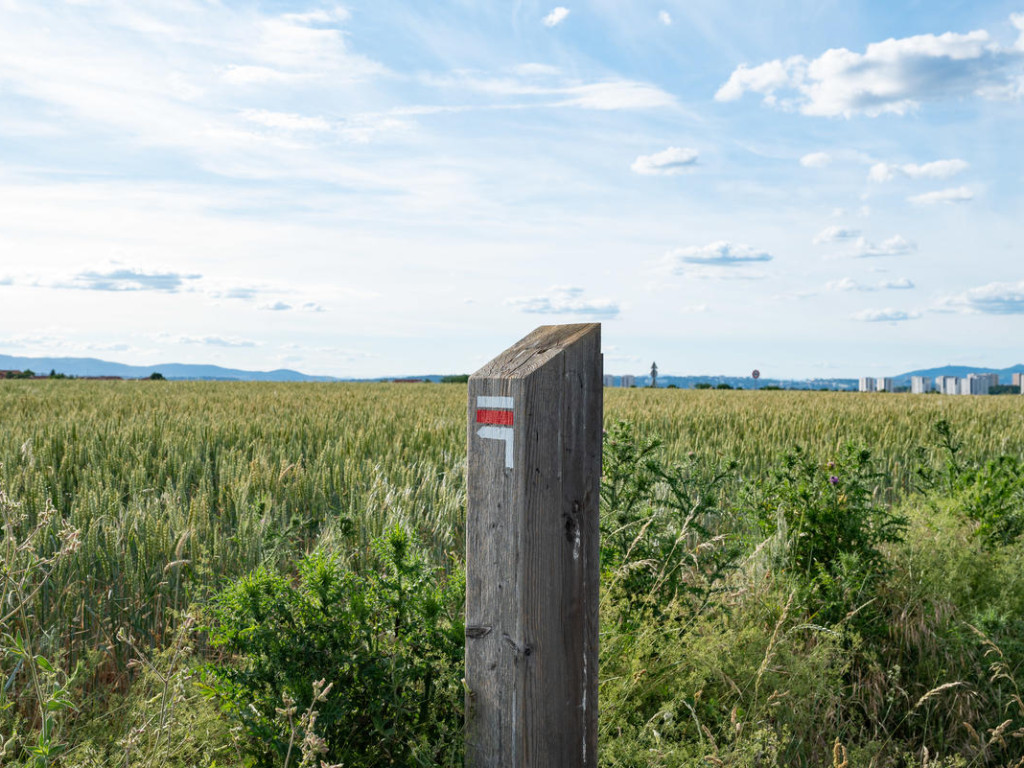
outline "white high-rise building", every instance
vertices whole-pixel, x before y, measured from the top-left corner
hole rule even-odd
[[[876,379],[873,377],[861,377],[859,380],[859,392],[872,392],[876,391]]]
[[[603,374],[603,386],[607,388],[608,387],[614,387],[614,379],[615,379],[614,375],[608,374]]]
[[[880,377],[876,379],[876,391],[884,392],[888,392],[890,393],[894,391],[894,386],[893,379],[889,377]]]
[[[989,394],[991,379],[990,374],[976,374],[972,373],[966,378],[963,394],[976,395],[985,395]]]
[[[937,388],[942,394],[953,395],[959,394],[960,392],[959,378],[954,376],[943,376],[941,377],[937,377]],[[941,387],[938,387],[938,384],[941,379]]]
[[[627,374],[620,377],[620,387],[630,388],[635,386],[635,376]]]
[[[923,394],[931,391],[931,380],[929,377],[921,376],[911,376],[911,392],[914,394]]]

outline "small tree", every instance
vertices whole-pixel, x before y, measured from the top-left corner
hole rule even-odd
[[[148,378],[151,380],[158,381],[156,380],[162,381],[166,379],[163,374],[159,372],[153,372]]]

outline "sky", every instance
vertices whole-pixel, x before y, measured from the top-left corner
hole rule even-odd
[[[1002,368],[1024,361],[1024,141],[1024,1],[892,0],[593,0],[559,5],[520,0],[234,2],[230,0],[0,0],[0,353],[30,356],[87,356],[140,365],[187,362],[354,377],[471,372],[540,324],[600,321],[607,373],[645,373],[655,360],[663,375],[762,373],[768,379],[884,375],[951,363]]]

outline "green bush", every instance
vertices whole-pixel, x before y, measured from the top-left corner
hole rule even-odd
[[[736,537],[730,535],[733,521],[723,508],[726,484],[733,479],[735,464],[723,465],[691,452],[683,464],[670,464],[662,458],[660,441],[640,438],[629,424],[619,421],[605,434],[601,491],[601,560],[604,577],[602,586],[633,609],[635,621],[656,618],[676,600],[686,601],[694,614],[699,613],[732,567],[739,550]]]
[[[230,587],[219,596],[212,609],[211,640],[231,657],[208,668],[207,686],[243,728],[256,766],[297,765],[301,744],[320,753],[315,757],[350,768],[361,766],[461,765],[463,702],[459,671],[463,660],[464,632],[461,615],[465,582],[460,573],[444,578],[438,569],[430,568],[404,529],[396,527],[374,542],[374,567],[361,574],[351,571],[339,558],[323,552],[305,557],[294,580],[263,567]],[[294,714],[315,713],[298,727]]]
[[[869,450],[847,444],[835,459],[820,464],[798,448],[790,452],[766,480],[750,488],[747,497],[764,532],[781,540],[782,565],[799,578],[808,592],[803,598],[818,622],[835,623],[870,599],[876,586],[884,581],[890,568],[883,548],[903,541],[907,521],[903,515],[879,499],[878,486],[881,475],[875,468]]]

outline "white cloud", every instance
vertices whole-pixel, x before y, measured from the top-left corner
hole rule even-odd
[[[330,124],[321,117],[312,117],[288,113],[249,109],[240,113],[244,119],[271,128],[277,128],[290,131],[326,131],[330,129]]]
[[[201,275],[171,271],[148,271],[119,265],[115,263],[109,266],[80,271],[68,280],[55,282],[53,287],[70,289],[119,292],[152,291],[168,293],[177,293],[189,288],[189,283],[202,277]]]
[[[885,113],[904,114],[917,108],[921,103],[976,94],[992,99],[1016,82],[1015,68],[1024,53],[1019,47],[1005,48],[991,41],[989,33],[982,29],[963,34],[948,32],[941,35],[928,34],[873,43],[861,54],[842,48],[828,50],[812,61],[802,56],[772,61],[753,67],[740,65],[715,95],[718,101],[738,100],[747,92],[761,93],[768,105],[797,110],[806,115],[850,117],[855,114],[875,116]]]
[[[864,290],[866,288],[849,277],[844,277],[838,280],[828,282],[825,287],[828,291],[843,291]]]
[[[741,98],[747,90],[766,94],[766,100],[773,104],[775,103],[774,92],[791,84],[792,77],[789,70],[807,66],[804,57],[793,57],[785,62],[777,60],[751,68],[746,65],[740,65],[731,75],[728,81],[715,93],[716,101],[732,101]]]
[[[302,75],[284,72],[273,68],[253,65],[236,65],[232,64],[225,68],[221,77],[224,82],[233,85],[259,85],[290,82],[303,79]]]
[[[675,98],[671,95],[653,85],[631,81],[609,81],[565,88],[561,91],[570,98],[562,104],[568,106],[576,106],[587,109],[604,110],[639,109],[664,107],[675,104]]]
[[[927,205],[939,203],[955,203],[971,201],[975,195],[969,187],[961,186],[962,187],[944,189],[908,197],[908,201],[915,204]]]
[[[915,312],[908,312],[891,308],[886,308],[877,310],[867,309],[853,315],[852,318],[859,321],[868,322],[890,322],[895,323],[919,318],[921,313]]]
[[[178,339],[180,344],[213,346],[231,348],[249,348],[257,346],[256,341],[231,337],[227,338],[218,336],[204,336],[200,337],[190,336],[183,336]]]
[[[299,24],[326,23],[348,20],[351,15],[349,11],[339,5],[331,9],[320,9],[303,13],[288,13],[283,15],[282,18]]]
[[[211,296],[215,298],[221,298],[247,300],[254,299],[263,289],[245,286],[237,286],[211,292]]]
[[[868,242],[863,238],[859,238],[856,245],[856,251],[854,255],[858,258],[867,258],[908,255],[917,249],[917,245],[898,234],[885,240],[879,245]]]
[[[293,309],[292,305],[282,301],[276,301],[276,302],[265,304],[260,306],[258,309],[270,311],[287,311]]]
[[[689,148],[670,147],[665,150],[649,155],[638,157],[630,167],[634,172],[644,175],[677,175],[692,169],[697,163],[699,154],[697,150]]]
[[[547,15],[542,20],[543,24],[548,27],[554,27],[563,22],[570,15],[570,10],[560,6],[555,8]]]
[[[845,291],[874,292],[884,290],[908,290],[916,288],[914,283],[907,278],[899,278],[894,280],[884,281],[874,284],[867,284],[859,283],[849,277],[844,277],[838,280],[829,282],[825,285],[827,291]]]
[[[882,162],[874,164],[869,171],[868,180],[879,183],[890,181],[898,175],[902,175],[914,179],[926,178],[931,179],[945,179],[960,173],[969,167],[968,163],[960,159],[948,159],[935,161],[923,164],[889,164]]]
[[[841,291],[864,290],[866,288],[849,277],[844,277],[838,280],[828,282],[825,287],[828,291]]]
[[[680,274],[686,271],[684,265],[688,264],[721,267],[737,267],[759,262],[771,261],[774,256],[766,252],[756,250],[747,245],[733,243],[726,241],[717,241],[704,246],[693,246],[675,249],[665,254],[661,262],[674,274]]]
[[[506,304],[517,308],[524,313],[537,314],[551,314],[560,315],[567,314],[606,318],[613,318],[619,315],[620,309],[617,303],[607,299],[587,299],[583,297],[584,289],[576,287],[554,287],[545,294],[531,297],[518,297],[506,299]]]
[[[970,289],[958,295],[945,298],[939,301],[938,310],[997,315],[1015,315],[1024,314],[1024,280],[1014,283],[1000,283],[996,282]]]
[[[831,156],[825,152],[817,152],[807,154],[801,157],[800,164],[805,167],[812,168],[821,168],[827,166],[832,160]]]
[[[671,26],[672,22],[672,18],[670,14],[665,10],[660,10],[658,16],[658,18],[661,23],[666,26]]]
[[[626,80],[610,80],[586,83],[564,78],[560,81],[543,82],[533,75],[522,77],[490,77],[464,71],[448,77],[420,76],[421,80],[428,85],[457,90],[468,90],[497,97],[513,96],[543,99],[547,100],[509,105],[518,110],[528,106],[555,107],[575,107],[598,110],[642,109],[672,106],[677,102],[672,95],[649,83]]]
[[[915,288],[915,284],[909,279],[904,277],[888,281],[882,281],[879,285],[879,289],[898,290],[909,290]]]
[[[814,238],[813,243],[816,244],[842,242],[852,240],[859,237],[861,233],[860,230],[834,225],[825,228]]]
[[[316,302],[305,302],[301,307],[302,311],[312,312],[317,313],[325,312],[326,310],[322,305]]]
[[[656,272],[696,279],[737,280],[760,280],[767,276],[762,272],[748,270],[750,265],[771,261],[774,257],[769,253],[756,250],[747,245],[733,243],[725,241],[717,241],[704,246],[693,246],[674,249],[668,252],[657,262]]]

